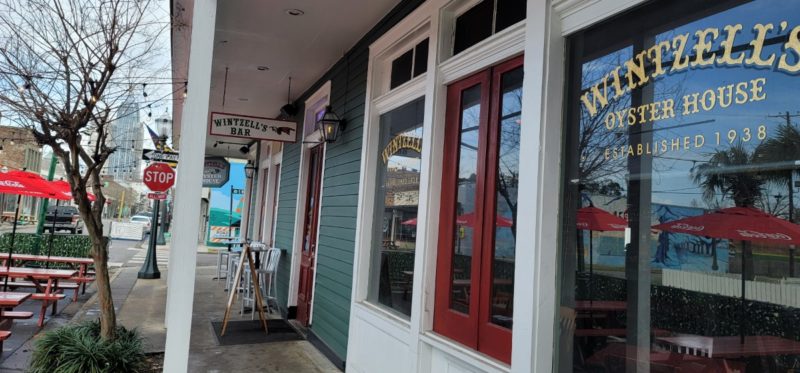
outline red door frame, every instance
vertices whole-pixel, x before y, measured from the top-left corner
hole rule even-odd
[[[501,79],[504,74],[523,65],[523,56],[518,56],[448,86],[440,216],[440,222],[436,283],[437,295],[435,299],[434,330],[467,346],[510,364],[512,330],[491,323],[491,294],[494,274],[493,268],[496,210],[496,181],[498,168],[501,104]],[[481,108],[479,124],[478,172],[476,182],[476,202],[473,241],[474,245],[472,255],[469,315],[450,309],[452,269],[456,195],[453,191],[457,187],[461,116],[461,92],[481,83]]]
[[[456,228],[456,196],[459,167],[462,109],[461,104],[462,92],[479,84],[481,92],[478,137],[479,141],[478,150],[477,179],[475,197],[474,227],[481,227],[483,212],[483,179],[485,170],[484,163],[486,149],[488,113],[489,97],[488,93],[490,76],[488,70],[473,75],[448,86],[442,187],[440,213],[439,247],[436,278],[436,288],[446,293],[435,297],[434,330],[470,347],[477,349],[478,330],[477,326],[478,302],[476,289],[479,289],[480,269],[480,251],[482,230],[473,228],[473,248],[470,274],[469,315],[450,308],[452,294],[454,233]]]
[[[492,290],[494,282],[494,270],[493,266],[496,228],[497,185],[501,123],[502,107],[501,86],[503,74],[523,66],[523,57],[520,56],[492,67],[492,82],[489,125],[490,129],[487,163],[487,170],[485,208],[488,212],[485,216],[481,262],[482,267],[481,275],[480,299],[478,341],[478,350],[507,363],[510,363],[512,330],[498,325],[491,322],[492,306]]]
[[[320,203],[323,151],[323,143],[310,149],[308,168],[308,180],[306,196],[305,215],[303,241],[301,248],[301,255],[298,290],[297,311],[297,321],[306,326],[309,324],[311,305],[313,297],[314,265],[317,242],[317,234]]]

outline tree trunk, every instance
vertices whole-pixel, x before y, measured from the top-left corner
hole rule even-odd
[[[101,335],[102,339],[111,340],[115,339],[116,319],[111,290],[107,263],[108,261],[108,250],[109,238],[103,236],[102,222],[101,218],[92,216],[92,219],[84,219],[84,223],[90,237],[92,244],[91,254],[94,262],[96,274],[95,285],[97,289],[98,301],[100,312]]]

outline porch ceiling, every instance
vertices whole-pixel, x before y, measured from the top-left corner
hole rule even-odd
[[[389,11],[397,4],[399,0],[262,0],[238,0],[234,1],[219,1],[218,5],[211,82],[210,110],[214,111],[276,118],[282,105],[287,104],[287,94],[290,76],[292,80],[291,98],[295,99],[315,82]],[[175,90],[181,92],[187,75],[190,27],[173,27],[172,49]],[[192,0],[173,0],[173,16],[175,25],[191,24]],[[244,139],[208,137],[206,143],[206,155],[229,155],[226,147],[212,147],[216,141],[247,143]],[[180,136],[182,101],[178,92],[173,108],[173,132],[176,145]],[[207,123],[192,123],[191,127],[207,131]],[[300,9],[304,14],[296,17],[286,13],[292,9]],[[261,72],[260,65],[268,68]]]

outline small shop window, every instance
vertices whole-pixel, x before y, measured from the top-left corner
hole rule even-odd
[[[368,300],[407,317],[411,313],[417,229],[423,124],[424,98],[420,98],[380,116],[379,148],[378,153],[373,155],[380,160],[376,176],[376,190],[374,204],[374,217],[369,292]]]
[[[444,170],[442,177],[442,195],[436,280],[437,288],[433,330],[504,362],[510,362],[511,334],[513,323],[514,276],[516,249],[518,179],[520,170],[519,153],[523,76],[522,57],[518,57],[450,85],[448,89]]]
[[[524,19],[526,15],[526,1],[522,0],[484,0],[479,3],[457,17],[455,23],[455,36],[453,50],[454,55],[459,53],[498,32]]]
[[[414,47],[393,60],[391,64],[391,69],[390,90],[399,86],[415,77],[419,76],[427,71],[428,50],[428,37]]]
[[[611,371],[785,372],[800,367],[800,293],[795,251],[800,242],[797,203],[800,137],[797,95],[800,77],[800,3],[777,0],[725,1],[662,0],[650,2],[627,13],[570,36],[564,140],[559,270],[560,275],[556,370],[562,372]]]

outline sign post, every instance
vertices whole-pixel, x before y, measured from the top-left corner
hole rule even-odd
[[[151,229],[147,254],[145,261],[139,272],[137,277],[141,279],[156,279],[160,278],[160,272],[157,266],[157,257],[156,252],[160,206],[160,202],[161,198],[154,199],[153,208],[153,218],[151,222]],[[174,171],[167,163],[153,163],[144,170],[143,182],[152,192],[160,192],[165,196],[165,192],[174,185],[176,176]],[[148,197],[155,194],[151,193]]]

